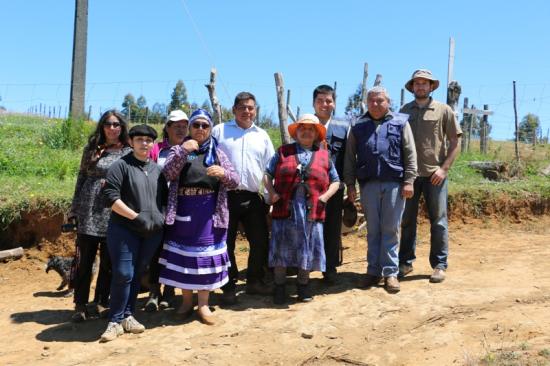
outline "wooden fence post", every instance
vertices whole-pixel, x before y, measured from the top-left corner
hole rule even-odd
[[[463,131],[463,137],[461,141],[461,152],[463,152],[467,151],[467,143],[469,138],[468,129],[467,119],[468,115],[465,111],[468,107],[468,97],[465,97],[463,101],[463,127],[462,125]]]
[[[283,144],[287,144],[291,142],[290,136],[287,130],[287,120],[288,118],[286,106],[284,92],[284,84],[283,77],[281,73],[278,72],[274,74],[276,87],[278,106],[279,125],[280,129],[281,136],[281,140]]]
[[[382,76],[381,74],[377,74],[375,79],[374,86],[374,87],[379,86],[381,85],[382,81]]]
[[[364,71],[362,84],[361,89],[361,115],[365,113],[366,111],[366,104],[367,88],[368,68],[368,63],[364,63]]]
[[[516,160],[518,161],[520,160],[519,151],[519,130],[517,113],[516,94],[516,81],[513,81],[513,104],[514,108],[515,128],[515,150]]]
[[[217,97],[215,86],[216,80],[216,76],[217,72],[216,68],[212,68],[210,72],[210,83],[205,85],[208,91],[214,116],[214,124],[220,124],[222,116],[221,107],[219,101]]]

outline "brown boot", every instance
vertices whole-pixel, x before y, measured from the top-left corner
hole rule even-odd
[[[391,277],[386,277],[385,280],[385,288],[388,293],[394,294],[399,292],[400,290],[400,285],[398,280],[397,277],[393,276]]]

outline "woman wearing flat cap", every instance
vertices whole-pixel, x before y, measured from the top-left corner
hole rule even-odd
[[[289,125],[288,130],[295,143],[283,145],[277,151],[266,168],[264,183],[269,193],[273,205],[272,218],[272,233],[269,251],[269,266],[274,268],[275,283],[274,304],[284,304],[287,300],[285,283],[287,267],[298,267],[298,300],[305,302],[311,301],[312,297],[309,288],[309,272],[314,271],[326,271],[323,236],[323,223],[325,216],[325,205],[329,198],[339,189],[339,177],[327,150],[319,147],[319,143],[325,140],[326,129],[314,114],[304,114],[296,123]]]
[[[112,279],[110,301],[109,323],[106,330],[102,335],[100,341],[105,342],[113,340],[124,333],[142,333],[146,328],[134,318],[136,302],[140,286],[140,277],[160,244],[162,237],[164,218],[162,207],[165,203],[167,184],[160,167],[148,157],[157,136],[156,130],[146,125],[138,125],[131,128],[129,132],[130,142],[133,152],[116,161],[108,171],[104,193],[111,206],[112,211],[107,231],[107,245],[112,264]]]

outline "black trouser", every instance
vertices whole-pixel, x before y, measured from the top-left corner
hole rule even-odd
[[[325,211],[325,221],[323,227],[324,244],[326,260],[326,272],[332,272],[336,271],[336,267],[342,264],[341,249],[342,244],[341,239],[342,212],[343,208],[343,203],[344,189],[341,188],[328,200]]]
[[[100,253],[100,262],[94,298],[94,302],[99,303],[104,306],[108,306],[111,280],[111,263],[106,244],[106,238],[82,234],[77,234],[76,242],[78,253],[76,257],[78,261],[74,281],[74,303],[77,305],[85,305],[89,300],[90,287],[92,276],[92,270],[98,248]]]
[[[266,218],[267,206],[264,202],[262,197],[257,193],[246,191],[228,191],[229,224],[227,236],[227,248],[231,263],[229,274],[229,283],[224,286],[224,289],[234,289],[237,281],[239,272],[235,258],[235,243],[239,221],[242,222],[249,245],[249,251],[247,273],[246,277],[248,283],[262,280],[264,276],[264,269],[267,265],[268,245],[268,228]]]

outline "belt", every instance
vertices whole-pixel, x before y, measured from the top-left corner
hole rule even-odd
[[[256,195],[258,195],[258,192],[254,192],[246,190],[241,190],[237,189],[235,190],[231,190],[227,193],[239,194]]]

